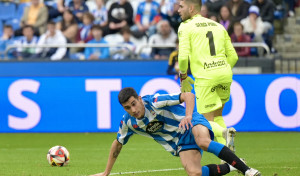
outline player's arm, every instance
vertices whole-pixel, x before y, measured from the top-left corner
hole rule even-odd
[[[185,118],[181,120],[180,125],[179,123],[179,128],[187,129],[188,131],[189,127],[189,124],[192,128],[193,126],[191,122],[192,118],[192,116],[195,104],[195,95],[189,92],[184,92],[186,93],[181,93],[180,97],[180,101],[186,103],[186,111]]]
[[[187,27],[185,26],[188,24],[184,24],[182,23],[179,28],[178,31],[179,47],[178,58],[180,73],[182,74],[186,74],[187,72],[188,67],[188,63],[190,51],[190,45],[189,32]]]
[[[108,176],[110,173],[116,160],[117,160],[117,158],[121,151],[123,145],[116,139],[112,144],[109,155],[108,160],[105,171],[102,173],[96,174],[91,176]]]
[[[180,80],[181,92],[192,92],[190,91],[194,88],[190,85],[195,83],[194,82],[192,78],[187,75],[188,65],[189,61],[190,49],[190,41],[189,32],[187,24],[182,23],[179,28],[178,36],[179,40],[179,52],[178,59],[180,74],[179,73]]]
[[[227,61],[231,67],[232,69],[236,63],[238,59],[238,56],[231,42],[231,40],[227,32],[227,31],[224,30],[225,36],[225,52],[227,57]]]

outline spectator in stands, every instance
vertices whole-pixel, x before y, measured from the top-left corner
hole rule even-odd
[[[149,36],[155,34],[156,30],[156,25],[159,21],[161,18],[159,10],[161,5],[154,0],[145,0],[138,5],[137,13],[135,19],[135,25],[130,29],[134,32],[133,34],[137,37],[142,35],[138,35],[140,34],[145,34]]]
[[[8,45],[13,44],[13,37],[14,32],[12,26],[8,25],[4,25],[3,29],[3,33],[0,39],[0,59],[5,59],[4,53]],[[12,58],[12,55],[7,56],[10,58]]]
[[[266,33],[273,28],[274,13],[275,9],[275,4],[270,0],[254,0],[253,3],[253,5],[257,6],[259,8],[260,12],[260,16],[264,24],[264,33]]]
[[[207,7],[208,11],[214,14],[219,14],[220,10],[220,9],[226,2],[226,0],[207,0],[205,4]]]
[[[236,22],[240,22],[240,21],[248,16],[248,10],[250,6],[251,5],[247,2],[243,0],[229,0],[226,5],[228,5],[229,9],[231,9],[232,19],[232,23],[234,24]]]
[[[92,35],[91,29],[93,25],[94,20],[94,16],[91,13],[87,12],[85,14],[84,12],[83,19],[83,25],[79,30],[77,34],[77,43],[86,43],[91,40],[92,40],[93,36]]]
[[[106,31],[110,34],[113,34],[119,32],[120,32],[120,30],[126,26],[132,26],[133,24],[133,8],[131,4],[126,0],[119,0],[119,1],[112,4],[108,12],[108,31]]]
[[[214,13],[209,12],[208,14],[208,18],[214,21],[219,23],[218,15]]]
[[[50,21],[47,25],[47,32],[43,34],[40,38],[38,42],[38,45],[49,44],[66,44],[67,42],[66,38],[60,30],[56,30],[56,25],[54,22]],[[67,49],[68,48],[63,47],[60,47],[56,48],[37,48],[36,54],[37,52],[37,58],[49,58],[52,60],[60,60],[66,55]]]
[[[177,34],[179,26],[182,21],[182,20],[178,12],[179,6],[179,4],[177,3],[173,3],[172,12],[171,10],[168,12],[167,19],[169,22],[171,26]]]
[[[48,18],[48,10],[44,3],[40,2],[40,0],[31,0],[31,5],[25,8],[22,19],[21,20],[21,25],[20,23],[21,28],[26,25],[31,25],[38,30],[39,34],[43,34],[46,30],[46,26]],[[22,29],[18,31],[21,33]]]
[[[93,16],[94,14],[95,19],[94,24],[99,25],[102,27],[103,27],[107,26],[108,22],[108,12],[105,6],[104,0],[96,0],[96,6],[97,6],[95,10],[92,11]]]
[[[173,75],[177,76],[175,78],[177,81],[179,73],[178,58],[178,48],[179,42],[178,37],[175,42],[176,44],[176,49],[173,51],[172,52],[169,57],[168,67],[167,72],[168,75]]]
[[[85,58],[86,59],[91,60],[108,59],[109,57],[109,48],[107,47],[86,47],[84,52]],[[107,44],[107,43],[102,37],[103,33],[103,29],[98,25],[94,25],[92,28],[92,31],[93,39],[87,43],[97,43],[101,44],[102,43]]]
[[[178,48],[179,42],[178,37],[175,42],[176,44],[176,49],[170,54],[169,59],[167,73],[169,75],[175,75],[175,80],[177,80],[179,75],[178,57]],[[191,68],[188,68],[188,72],[189,76],[191,74],[190,69]]]
[[[89,12],[89,10],[84,0],[72,0],[69,4],[68,9],[70,9],[75,16],[77,21],[77,22],[81,23],[83,21],[83,17],[85,13]]]
[[[176,42],[177,36],[170,26],[169,22],[166,20],[161,20],[157,25],[157,34],[155,34],[152,36],[151,36],[149,40],[150,44],[173,44]],[[174,49],[175,48],[165,48],[161,47],[163,48],[152,48],[151,57],[155,59],[156,60],[167,59],[171,53]]]
[[[249,34],[254,42],[264,42],[263,38],[264,28],[264,24],[259,15],[259,8],[256,6],[251,6],[249,9],[249,16],[242,20],[241,19],[241,23],[244,27],[244,33]],[[259,47],[258,54],[260,56],[264,55],[263,54],[263,50],[260,48]]]
[[[200,12],[202,17],[208,18],[208,13],[209,13],[206,5],[204,3],[201,7],[201,12]]]
[[[131,36],[131,32],[129,27],[124,27],[121,31],[121,33],[123,38],[123,42],[120,44],[127,44],[127,47],[119,47],[115,50],[113,51],[112,58],[115,59],[131,59],[133,57],[134,53],[136,47],[134,43],[130,41]]]
[[[234,42],[251,42],[251,40],[250,36],[244,33],[244,29],[243,25],[239,22],[235,22],[233,26],[233,34],[231,34],[231,41]],[[235,47],[236,53],[237,51],[238,56],[250,56],[250,47]]]
[[[23,28],[23,36],[15,42],[16,44],[25,45],[30,45],[37,44],[38,42],[38,37],[34,36],[34,27],[30,25],[25,25]],[[21,48],[17,48],[17,50],[16,55],[18,60],[23,60],[24,58],[27,59],[27,58],[30,59],[34,58],[36,53],[35,52],[35,48],[25,48],[19,47]]]
[[[56,24],[58,25],[56,26],[58,30],[62,31],[63,34],[66,38],[69,44],[70,43],[74,43],[76,40],[76,38],[78,30],[78,25],[75,19],[75,17],[73,13],[70,10],[66,9],[63,13],[63,20]]]
[[[223,5],[220,10],[219,21],[219,23],[223,25],[226,30],[227,30],[230,35],[231,33],[230,29],[232,25],[231,20],[231,12],[228,6],[227,5]]]

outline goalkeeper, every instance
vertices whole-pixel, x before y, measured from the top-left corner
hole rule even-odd
[[[216,22],[209,19],[205,18],[200,15],[201,5],[201,0],[180,0],[180,7],[178,11],[183,21],[180,26],[178,31],[179,43],[179,54],[178,59],[179,63],[181,86],[181,92],[190,92],[192,89],[192,85],[194,82],[187,74],[188,62],[190,61],[191,72],[195,79],[195,87],[197,110],[201,115],[202,113],[210,123],[214,132],[216,138],[218,142],[224,144],[232,150],[234,151],[234,143],[235,129],[231,128],[227,129],[222,116],[224,105],[230,98],[230,88],[232,81],[232,68],[238,60],[238,57],[229,37],[227,32],[223,26]]]

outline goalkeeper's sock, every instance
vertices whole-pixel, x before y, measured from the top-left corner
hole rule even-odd
[[[214,154],[221,159],[225,161],[229,164],[241,171],[244,175],[249,168],[245,163],[238,158],[230,149],[222,144],[218,143],[214,141],[211,141],[207,150],[209,152]]]
[[[228,164],[226,163],[224,164],[217,165],[215,164],[210,164],[202,167],[202,176],[220,176],[228,174],[230,172],[230,168]]]
[[[223,136],[223,131],[226,129],[220,126],[220,125],[215,122],[211,121],[209,121],[209,122],[212,127],[212,129],[216,138],[216,140],[220,143],[225,145],[226,143],[226,141],[224,137]]]
[[[222,116],[218,116],[214,118],[214,122],[215,122],[221,126],[221,127],[226,128],[227,128],[227,127]]]

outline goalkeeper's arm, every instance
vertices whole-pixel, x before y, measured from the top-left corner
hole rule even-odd
[[[225,33],[225,52],[227,57],[227,61],[228,63],[231,67],[232,69],[236,63],[238,59],[238,56],[231,42],[231,40],[226,30]]]

